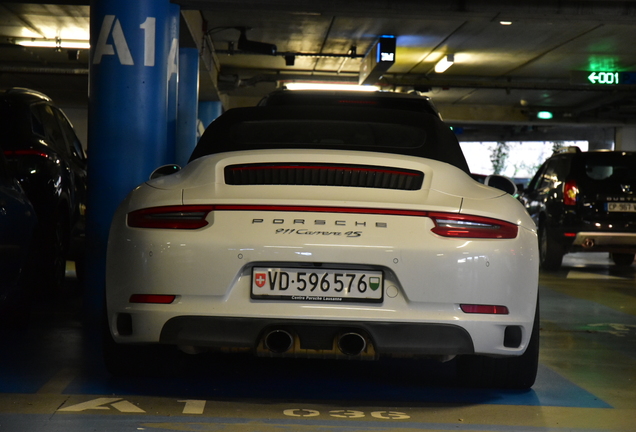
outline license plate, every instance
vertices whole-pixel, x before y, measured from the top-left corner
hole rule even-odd
[[[262,267],[252,269],[251,297],[255,299],[282,300],[317,302],[382,302],[383,296],[383,275],[381,271],[363,271],[320,269],[276,268],[267,268]]]
[[[614,202],[610,202],[606,204],[607,210],[609,212],[636,212],[636,203]]]

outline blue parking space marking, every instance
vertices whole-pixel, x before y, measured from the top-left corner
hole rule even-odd
[[[35,394],[41,387],[45,385],[52,376],[38,374],[38,376],[31,376],[26,380],[24,375],[12,373],[16,370],[7,369],[3,368],[3,372],[0,375],[0,393],[25,394]]]
[[[149,395],[178,398],[185,396],[195,399],[262,399],[270,401],[355,401],[359,403],[378,403],[382,402],[403,403],[487,404],[592,408],[613,408],[608,404],[545,366],[541,366],[536,384],[533,389],[524,391],[463,388],[457,385],[447,366],[431,363],[431,368],[438,367],[430,373],[442,379],[423,383],[412,377],[397,376],[392,379],[378,379],[377,369],[374,374],[355,373],[348,376],[339,373],[330,378],[321,373],[289,376],[282,370],[272,369],[269,374],[252,367],[239,376],[232,373],[223,373],[213,377],[209,375],[196,378],[125,378],[113,379],[102,376],[80,376],[67,387],[63,394],[108,395],[128,396],[133,395]],[[351,362],[346,366],[352,368]]]

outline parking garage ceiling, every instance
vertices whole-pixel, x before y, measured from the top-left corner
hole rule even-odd
[[[448,0],[444,1],[408,0],[360,0],[346,1],[324,0],[174,0],[182,9],[182,43],[199,47],[202,54],[201,99],[221,99],[225,106],[252,105],[262,96],[278,86],[299,81],[358,83],[362,59],[383,34],[395,36],[397,44],[394,63],[377,83],[386,90],[419,91],[431,97],[447,120],[465,124],[504,124],[509,128],[561,125],[619,126],[636,124],[636,1],[591,0],[514,1],[492,0]],[[90,8],[87,1],[50,1],[33,3],[0,3],[0,87],[20,86],[34,88],[50,95],[62,106],[86,106],[88,97],[88,50],[22,47],[14,43],[21,37],[73,39],[87,40]],[[249,40],[275,45],[275,51],[256,53],[241,49],[241,35]],[[455,63],[444,73],[434,72],[435,63],[450,53]],[[553,120],[537,120],[536,113],[543,110],[554,112]],[[615,79],[627,82],[623,84],[601,84]]]

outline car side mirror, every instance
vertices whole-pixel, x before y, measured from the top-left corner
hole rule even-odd
[[[149,178],[151,180],[161,177],[173,174],[180,171],[181,169],[182,168],[178,165],[174,164],[167,164],[169,165],[164,165],[159,167],[152,172]]]
[[[486,177],[484,184],[501,190],[511,195],[515,195],[518,191],[518,189],[514,182],[509,178],[505,176],[493,174]]]

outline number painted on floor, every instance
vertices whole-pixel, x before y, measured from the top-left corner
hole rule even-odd
[[[341,418],[360,418],[365,417],[365,416],[364,412],[353,410],[331,410],[333,411],[329,411],[329,413],[332,417]]]
[[[369,413],[371,417],[386,420],[401,420],[410,419],[410,416],[405,413],[396,411],[374,411]],[[337,418],[356,419],[365,417],[366,413],[362,411],[346,409],[340,410],[332,410],[328,412],[329,416]],[[284,415],[294,417],[316,417],[321,415],[320,411],[309,409],[287,409],[283,411]]]
[[[288,409],[283,411],[284,414],[288,416],[297,417],[312,417],[319,416],[320,412],[315,410],[301,409]]]

